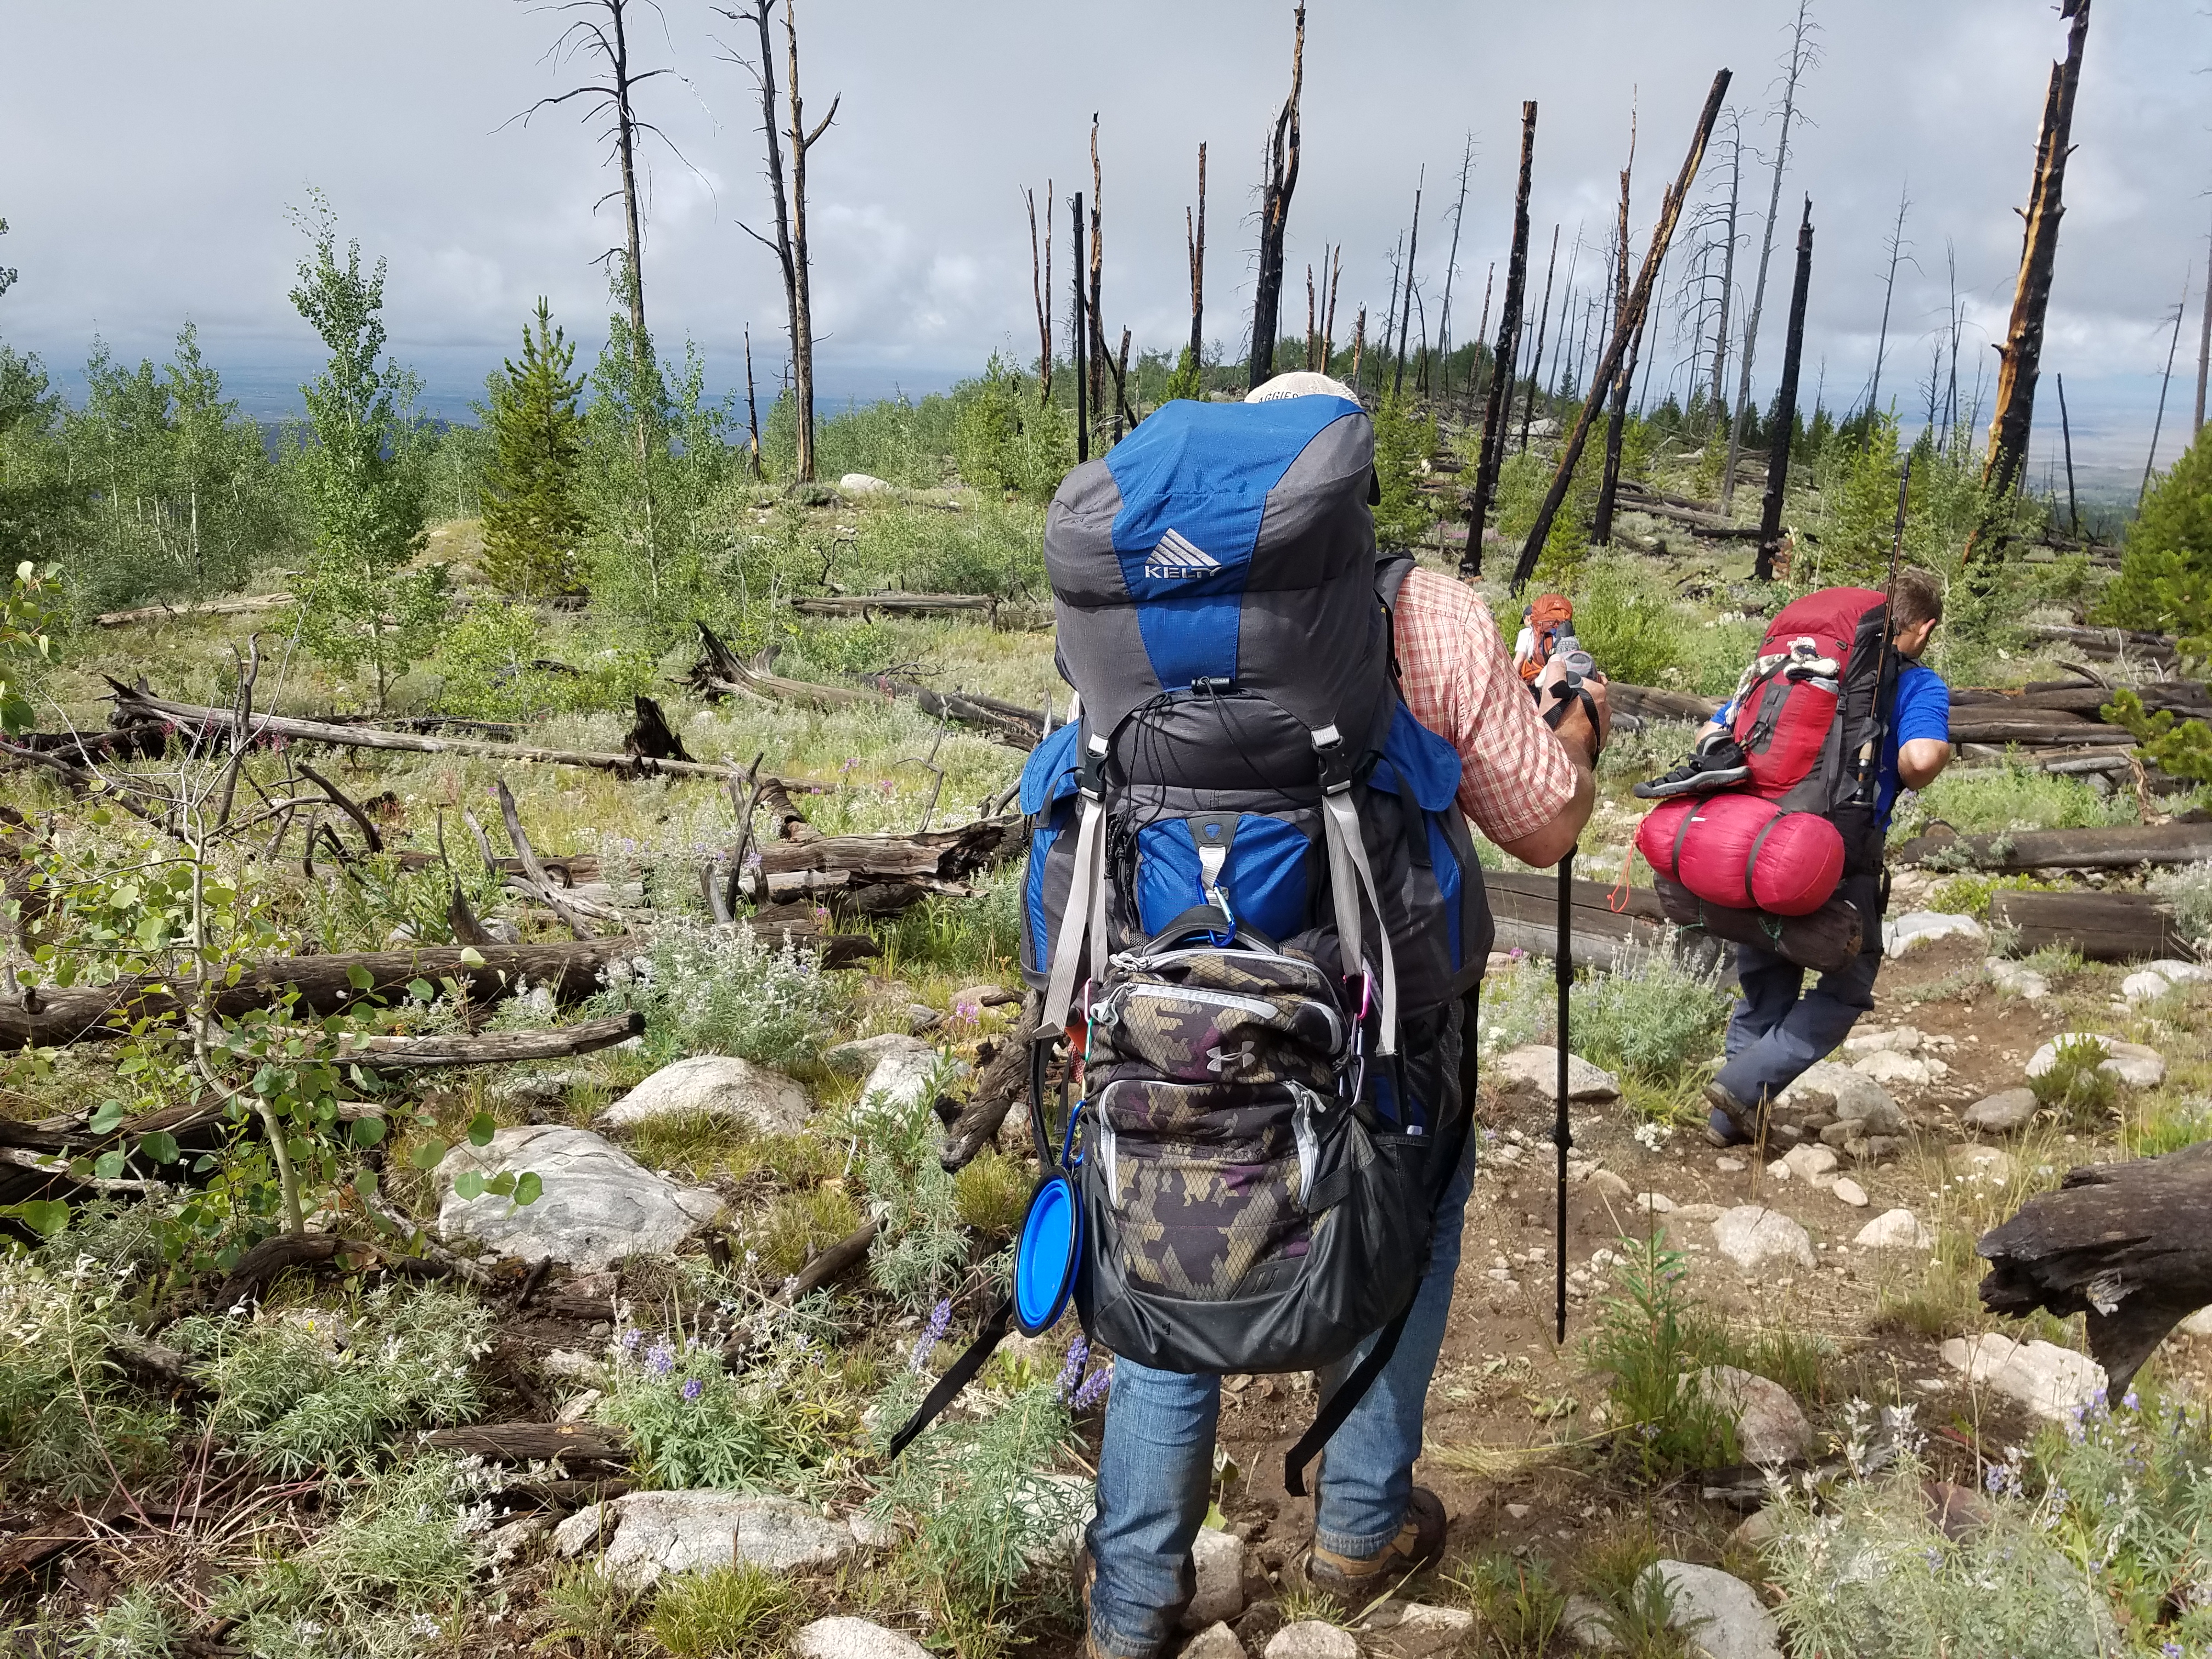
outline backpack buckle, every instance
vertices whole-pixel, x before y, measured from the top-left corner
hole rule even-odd
[[[1324,793],[1330,795],[1342,793],[1349,789],[1353,780],[1353,763],[1337,727],[1332,724],[1310,734],[1319,762],[1320,781]]]
[[[1110,746],[1103,735],[1093,733],[1085,748],[1077,779],[1079,793],[1094,801],[1102,801],[1104,791],[1104,770]]]

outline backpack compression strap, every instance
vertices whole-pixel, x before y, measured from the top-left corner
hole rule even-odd
[[[1006,1299],[987,1317],[975,1339],[940,1378],[922,1403],[890,1443],[886,1457],[893,1461],[950,1405],[988,1359],[1006,1334],[1013,1308],[1012,1297]]]
[[[1102,828],[1103,818],[1104,765],[1110,744],[1103,735],[1094,733],[1090,737],[1079,777],[1080,797],[1077,840],[1068,891],[1035,1040],[1056,1036],[1062,1028],[1074,993],[1084,939],[1090,935],[1090,975],[1094,980],[1103,977],[1105,963],[1106,925],[1103,911],[1104,848]]]
[[[1364,892],[1376,914],[1382,976],[1382,1026],[1376,1054],[1389,1057],[1397,1052],[1397,994],[1394,956],[1377,888],[1364,848],[1357,811],[1352,798],[1352,768],[1340,732],[1333,724],[1310,734],[1321,766],[1324,833],[1341,958],[1347,974],[1360,970],[1364,963],[1361,894]]]

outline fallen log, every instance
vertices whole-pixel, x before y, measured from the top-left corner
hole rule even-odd
[[[2181,865],[2212,859],[2212,824],[2176,823],[2164,824],[2019,831],[1962,837],[1940,828],[1910,840],[1891,852],[1893,861],[1909,866],[1930,862],[1991,872],[2016,872],[2047,868],[2129,868],[2140,865]]]
[[[915,701],[927,714],[978,729],[987,735],[1024,751],[1033,749],[1042,738],[1042,716],[1036,711],[979,694],[941,693],[923,685],[891,679],[887,676],[869,676],[865,683],[885,696]]]
[[[1608,970],[1660,956],[1680,959],[1698,971],[1715,971],[1723,955],[1717,942],[1701,935],[1678,933],[1668,921],[1656,891],[1642,888],[1627,889],[1620,911],[1612,908],[1616,890],[1601,883],[1577,880],[1572,886],[1572,961],[1575,967]],[[1552,957],[1557,956],[1558,882],[1554,874],[1484,872],[1483,881],[1496,931],[1493,948]]]
[[[515,744],[437,736],[255,712],[251,720],[251,735],[254,741],[270,738],[392,751],[473,756],[601,769],[633,776],[669,775],[723,778],[741,775],[743,768],[718,763],[655,759],[629,755],[553,750]],[[228,732],[232,712],[160,698],[109,679],[119,713],[137,718],[165,719],[217,738]],[[819,793],[828,787],[783,779],[787,788]]]
[[[472,1003],[494,1003],[525,983],[548,987],[558,1002],[576,1001],[598,989],[605,963],[642,948],[635,939],[617,938],[584,942],[465,948],[477,960],[464,962],[464,947],[425,947],[417,951],[282,958],[250,967],[235,983],[215,988],[208,996],[211,1012],[218,1018],[233,1018],[278,1003],[288,993],[297,992],[295,1011],[319,1017],[335,1013],[368,997],[394,995],[418,977],[435,984],[450,976],[464,986]],[[0,1048],[58,1046],[82,1040],[109,1040],[124,1035],[133,1020],[173,1018],[188,1008],[191,987],[180,975],[130,975],[100,987],[30,987],[21,997],[0,1001]]]
[[[802,614],[823,617],[870,617],[879,614],[920,615],[994,614],[999,602],[992,596],[885,592],[856,595],[805,596],[791,599],[792,609]]]
[[[1986,715],[1972,708],[1952,715],[1949,738],[1954,744],[1980,743],[1998,745],[2045,747],[2089,744],[2110,745],[2126,734],[2119,728],[2084,719],[2057,714]]]
[[[776,1291],[776,1300],[794,1304],[864,1261],[882,1225],[880,1218],[872,1218],[852,1233],[814,1255]]]
[[[2111,689],[2088,684],[2032,685],[2019,690],[1978,688],[1954,688],[1951,693],[1952,709],[1972,708],[1977,712],[2026,711],[2076,714],[2097,720],[2114,696]],[[2149,710],[2170,709],[2187,718],[2212,713],[2212,701],[2203,682],[2180,680],[2149,683],[2133,688]]]
[[[9,740],[17,747],[38,754],[54,754],[70,761],[124,761],[161,759],[166,751],[169,728],[161,722],[145,721],[94,732],[70,731],[21,732]]]
[[[415,1036],[342,1034],[334,1057],[335,1064],[357,1063],[378,1072],[418,1070],[543,1060],[597,1052],[643,1034],[645,1016],[633,1010],[628,1013],[587,1021],[551,1030]]]
[[[501,1462],[588,1462],[627,1464],[631,1455],[627,1443],[603,1426],[589,1423],[505,1423],[441,1429],[422,1432],[421,1443],[431,1448]]]
[[[2149,894],[2130,893],[1999,891],[1991,896],[1990,917],[1993,927],[2013,930],[2022,951],[2052,946],[2075,951],[2087,960],[2114,962],[2188,957],[2193,949],[2179,927],[2171,908]]]
[[[979,820],[957,828],[906,836],[878,835],[830,836],[772,842],[759,848],[759,866],[741,876],[740,889],[748,895],[801,890],[808,884],[799,880],[783,882],[780,878],[818,874],[842,875],[848,883],[928,878],[954,882],[1026,852],[1028,842],[1024,819],[1012,817]]]
[[[247,614],[288,606],[295,601],[289,592],[270,594],[176,604],[161,603],[100,614],[95,618],[96,627],[108,628],[194,616],[212,617]]]
[[[1653,721],[1677,721],[1701,724],[1709,722],[1722,705],[1722,700],[1663,689],[1609,681],[1607,688],[1608,701],[1613,712]]]
[[[2022,629],[2030,638],[2071,646],[2088,655],[2115,659],[2130,656],[2178,664],[2179,660],[2179,639],[2173,635],[2114,628],[2096,628],[2065,624],[2029,623]]]
[[[1759,539],[1762,533],[1760,526],[1735,524],[1646,498],[1623,498],[1620,503],[1620,510],[1641,513],[1666,522],[1681,525],[1702,538],[1718,540]]]
[[[1034,1029],[1042,1011],[1042,997],[1032,991],[1024,999],[1022,1017],[1012,1032],[986,1044],[970,1098],[948,1130],[939,1162],[945,1171],[956,1171],[975,1158],[982,1147],[994,1142],[1009,1111],[1024,1098],[1030,1082],[1031,1049],[1026,1035]]]
[[[2176,1323],[2212,1301],[2212,1142],[2201,1142],[2160,1157],[2075,1168],[2066,1175],[2058,1191],[2030,1200],[2012,1218],[1981,1237],[1976,1252],[1992,1265],[1980,1288],[1981,1301],[1990,1311],[2018,1317],[2042,1307],[2060,1316],[2081,1312],[2091,1353],[2106,1370],[2108,1394],[2117,1398]]]
[[[747,665],[703,620],[696,623],[701,637],[702,656],[690,672],[689,683],[696,692],[710,699],[726,695],[744,696],[763,702],[794,702],[824,709],[851,706],[871,701],[869,692],[792,679]]]

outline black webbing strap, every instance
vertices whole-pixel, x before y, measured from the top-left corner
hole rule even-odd
[[[1322,1407],[1307,1431],[1285,1455],[1285,1487],[1291,1496],[1306,1497],[1305,1468],[1320,1454],[1389,1365],[1413,1306],[1410,1297],[1406,1308],[1379,1332],[1374,1347]],[[1467,1012],[1462,1059],[1462,1109],[1439,1184],[1431,1203],[1439,1200],[1466,1154],[1476,1101],[1474,1011],[1479,994],[1479,983],[1463,999]]]
[[[1758,831],[1747,859],[1744,878],[1744,888],[1747,908],[1759,908],[1755,893],[1755,874],[1759,856],[1769,836],[1788,814],[1778,812]]]
[[[975,1339],[944,1374],[920,1407],[890,1443],[887,1457],[895,1460],[957,1397],[986,1363],[1006,1336],[1012,1313],[1012,1301],[1008,1297],[987,1317]]]

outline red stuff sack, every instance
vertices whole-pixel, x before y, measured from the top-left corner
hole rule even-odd
[[[1810,812],[1785,812],[1771,801],[1739,793],[1665,801],[1645,817],[1636,835],[1637,847],[1658,875],[1678,883],[1707,903],[1740,909],[1757,909],[1784,916],[1805,916],[1821,908],[1835,891],[1842,876],[1845,852],[1842,834],[1827,818]]]
[[[1871,679],[1881,635],[1884,595],[1871,589],[1840,587],[1821,590],[1792,603],[1773,617],[1757,657],[1746,672],[1735,699],[1731,733],[1744,751],[1752,774],[1747,789],[1790,807],[1831,811],[1854,781],[1850,769],[1875,701],[1864,688]],[[1855,722],[1842,719],[1847,677],[1857,688]]]

